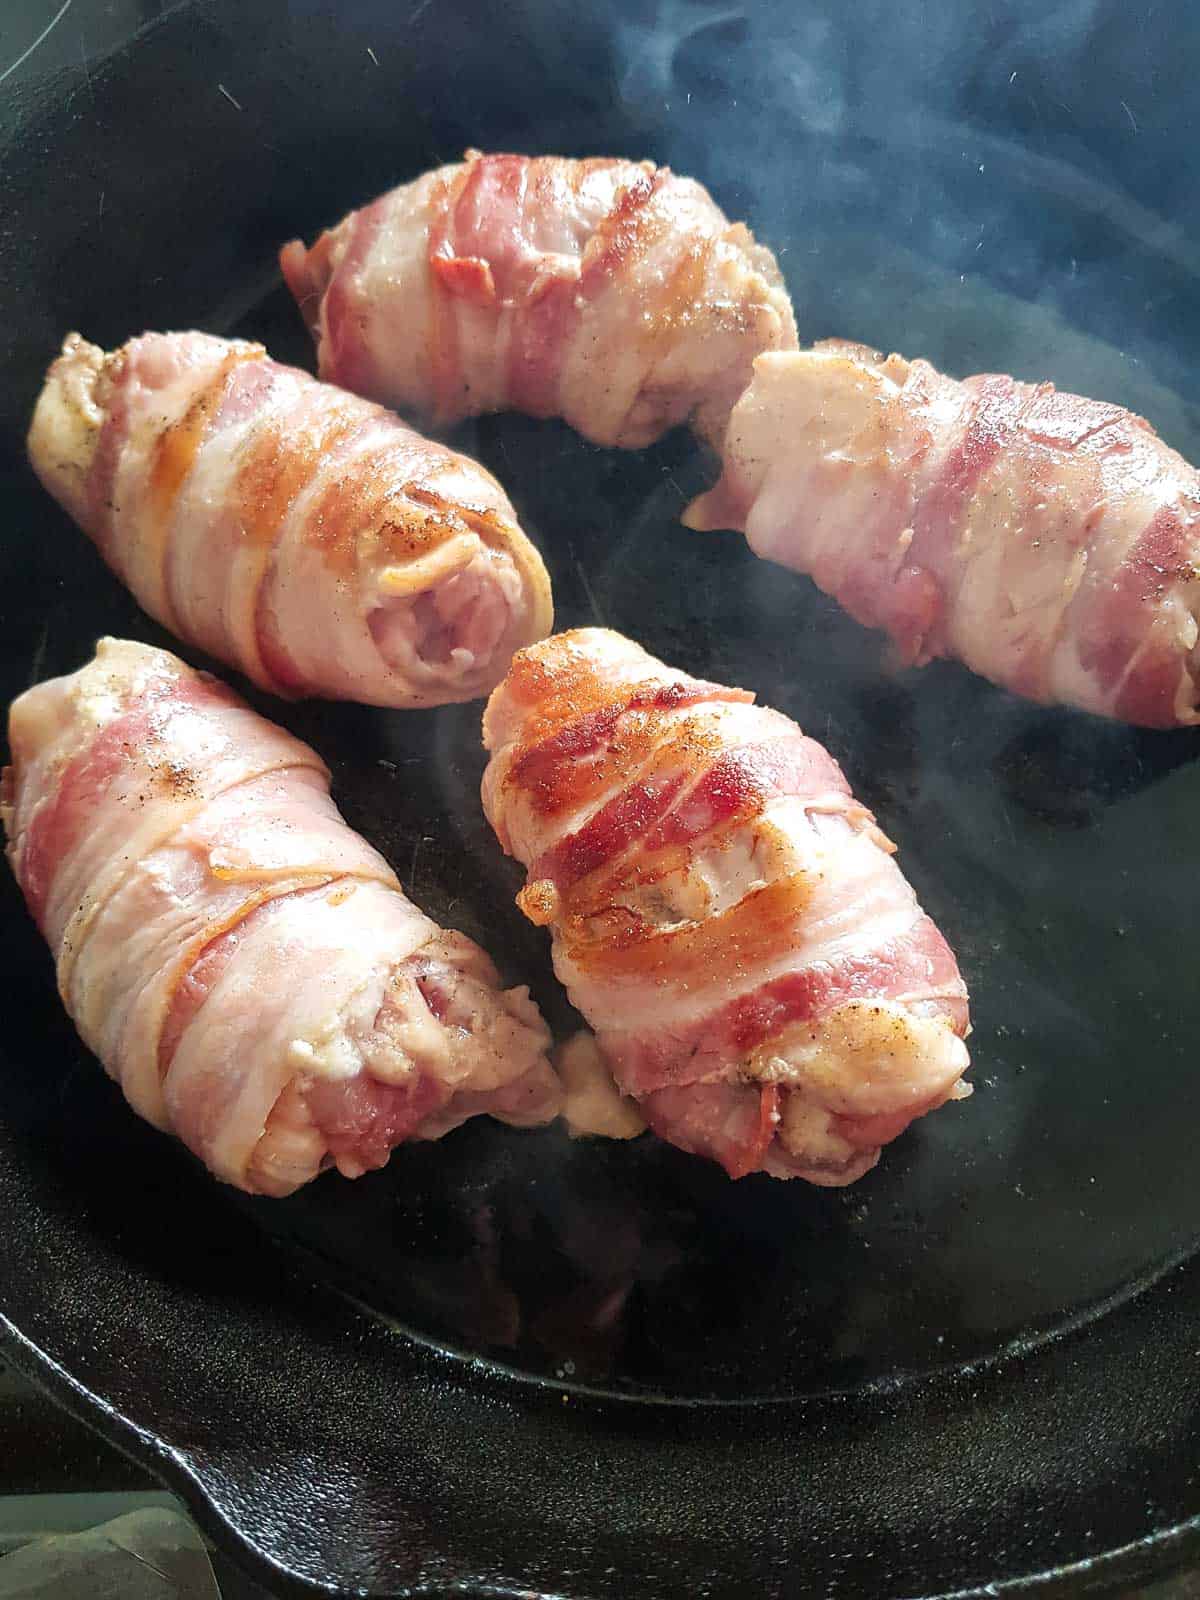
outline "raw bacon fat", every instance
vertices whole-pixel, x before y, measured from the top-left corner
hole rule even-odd
[[[797,346],[791,306],[774,258],[741,224],[731,224],[701,185],[648,162],[471,153],[463,163],[441,167],[353,212],[309,248],[296,239],[281,250],[281,268],[315,338],[322,377],[443,425],[484,412],[513,409],[541,417],[559,416],[600,445],[640,447],[689,417],[710,439],[720,439],[732,403],[750,379],[752,358],[763,351]]]
[[[740,528],[757,554],[809,575],[862,623],[886,630],[910,665],[949,655],[1016,693],[1154,727],[1200,723],[1200,473],[1161,441],[1147,422],[1119,407],[993,374],[955,381],[926,364],[833,341],[804,353],[764,355],[731,417],[722,452],[724,474],[715,489],[692,504],[684,519],[695,528]]]
[[[146,610],[177,633],[276,693],[351,699],[388,706],[426,706],[475,698],[495,686],[515,649],[543,635],[552,623],[547,572],[497,482],[480,465],[416,434],[388,412],[270,360],[260,346],[194,333],[142,335],[110,355],[71,334],[47,377],[28,440],[31,461],[43,483],[79,522]]]
[[[60,993],[83,1038],[143,1117],[179,1136],[219,1178],[252,1192],[283,1196],[333,1164],[349,1177],[383,1165],[395,1144],[438,1135],[479,1111],[519,1124],[545,1122],[559,1111],[560,1090],[544,1056],[549,1035],[525,989],[501,993],[489,958],[464,935],[441,929],[406,898],[388,864],[344,823],[329,797],[329,773],[312,750],[253,712],[225,687],[160,650],[107,638],[81,671],[36,686],[13,703],[9,726],[13,765],[6,770],[3,814],[10,864],[56,959]]]
[[[519,654],[485,710],[484,741],[492,756],[483,781],[484,807],[502,845],[530,869],[519,902],[528,917],[553,932],[555,969],[595,1031],[620,1086],[662,1138],[718,1161],[735,1177],[757,1170],[827,1185],[850,1183],[874,1164],[881,1148],[915,1118],[965,1093],[967,997],[953,954],[919,904],[870,813],[854,799],[836,762],[787,717],[753,703],[752,694],[689,678],[612,631],[584,629],[558,635]]]

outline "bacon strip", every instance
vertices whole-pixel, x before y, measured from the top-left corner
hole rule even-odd
[[[381,197],[322,235],[309,250],[297,239],[281,250],[281,269],[315,338],[322,377],[443,425],[492,410],[517,409],[539,417],[559,416],[596,443],[639,448],[689,418],[704,436],[716,441],[760,351],[796,348],[792,309],[774,259],[741,224],[731,225],[700,184],[652,164],[600,158],[584,160],[468,152],[463,163],[439,168]]]
[[[514,650],[545,633],[551,623],[549,580],[499,484],[477,464],[416,434],[388,412],[274,362],[256,345],[187,333],[143,335],[109,356],[71,334],[48,375],[30,432],[29,456],[42,481],[75,517],[147,610],[177,633],[276,693],[352,699],[389,706],[425,706],[471,699],[487,692],[504,672]]]
[[[342,821],[329,795],[329,773],[312,750],[254,713],[220,683],[145,645],[106,639],[81,671],[34,687],[12,704],[9,726],[13,765],[4,774],[2,813],[9,861],[56,959],[60,993],[80,1032],[140,1114],[183,1140],[219,1178],[253,1193],[286,1195],[332,1164],[349,1177],[384,1164],[394,1146],[410,1138],[433,1138],[482,1111],[521,1126],[550,1120],[559,1110],[560,1090],[544,1053],[550,1036],[524,988],[501,993],[489,958],[465,936],[439,928],[406,898],[388,864]]]
[[[714,489],[690,505],[684,519],[692,528],[734,527],[744,532],[755,553],[808,574],[862,623],[886,630],[909,665],[948,655],[1018,694],[1152,727],[1200,724],[1200,473],[1164,444],[1144,420],[1118,407],[994,374],[953,381],[927,364],[832,341],[804,353],[766,354],[756,363],[754,380],[732,411],[722,450],[723,475]]]
[[[919,1116],[965,1093],[967,995],[950,947],[921,909],[869,811],[854,799],[836,762],[787,718],[752,703],[751,695],[689,679],[613,632],[587,628],[561,634],[519,653],[484,713],[484,742],[492,756],[482,784],[485,809],[501,843],[531,870],[518,902],[533,921],[551,927],[556,972],[591,1025],[621,1087],[661,1137],[720,1162],[734,1178],[756,1170],[826,1185],[851,1182],[875,1163],[881,1146]]]

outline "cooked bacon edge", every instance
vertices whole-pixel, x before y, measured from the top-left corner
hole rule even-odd
[[[397,1143],[437,1136],[481,1111],[522,1126],[556,1116],[562,1096],[545,1054],[550,1037],[525,988],[502,992],[489,957],[464,935],[440,928],[406,898],[386,861],[345,824],[329,795],[329,773],[311,749],[255,713],[219,682],[146,645],[106,638],[83,669],[29,689],[11,707],[2,810],[9,862],[56,960],[60,993],[81,1034],[141,1116],[182,1139],[219,1178],[253,1193],[286,1195],[331,1165],[350,1177],[383,1165]]]
[[[1200,723],[1200,473],[1160,439],[1145,421],[1120,407],[990,373],[958,382],[926,364],[832,340],[807,352],[763,355],[728,424],[718,485],[690,506],[684,520],[694,528],[731,527],[742,530],[755,553],[809,575],[862,623],[886,630],[906,664],[953,656],[994,682],[1036,701],[1063,703],[1135,724],[1162,728]]]
[[[747,693],[702,682],[668,667],[616,632],[586,628],[555,636],[520,653],[484,713],[484,807],[502,845],[530,870],[518,903],[530,919],[551,929],[556,972],[593,1029],[621,1088],[661,1137],[718,1161],[735,1177],[757,1171],[833,1185],[856,1180],[912,1120],[965,1093],[967,996],[954,956],[895,863],[893,850],[829,754],[785,716],[754,704]]]
[[[271,360],[260,346],[195,333],[148,334],[108,355],[73,333],[47,375],[29,436],[30,460],[45,486],[73,515],[146,610],[176,633],[276,693],[351,699],[388,706],[428,706],[474,698],[494,687],[516,649],[543,635],[551,625],[549,578],[498,483],[477,463],[419,435],[385,410]]]
[[[463,162],[432,170],[352,213],[308,248],[296,239],[281,250],[281,268],[317,345],[321,376],[442,426],[485,412],[514,409],[539,417],[557,416],[600,445],[640,447],[689,418],[704,436],[716,441],[759,353],[797,345],[791,306],[774,258],[741,224],[731,224],[699,183],[651,163],[602,158],[582,160],[469,151]]]

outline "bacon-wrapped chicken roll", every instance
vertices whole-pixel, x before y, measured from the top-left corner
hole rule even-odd
[[[618,633],[585,628],[556,636],[519,654],[485,710],[484,806],[502,846],[530,869],[519,902],[529,919],[552,929],[556,972],[595,1031],[620,1086],[662,1138],[719,1161],[734,1178],[756,1170],[833,1186],[856,1180],[910,1121],[965,1093],[967,997],[953,954],[895,863],[892,849],[827,752],[776,711],[754,705],[749,693],[699,681],[664,665]]]
[[[416,434],[387,411],[272,361],[260,346],[193,333],[145,334],[109,355],[72,334],[47,376],[29,435],[30,459],[42,482],[82,526],[147,611],[184,639],[237,667],[261,687],[290,696],[315,695],[396,707],[426,706],[468,700],[487,692],[501,677],[514,650],[545,634],[552,622],[546,570],[498,483],[478,464]]]
[[[948,655],[1015,693],[1153,727],[1200,723],[1200,473],[1161,441],[1147,422],[1120,407],[991,374],[954,381],[924,363],[833,341],[803,353],[764,355],[756,364],[754,380],[733,411],[722,450],[723,476],[684,516],[690,526],[739,528],[757,554],[809,575],[862,623],[886,630],[909,665]]]
[[[4,774],[3,811],[9,859],[28,904],[56,956],[60,993],[81,1034],[142,1116],[181,1138],[219,1178],[253,1193],[286,1195],[331,1165],[352,1177],[384,1164],[395,1145],[412,1138],[434,1138],[480,1111],[519,1125],[548,1121],[559,1110],[560,1090],[545,1056],[549,1035],[525,989],[501,992],[489,958],[467,937],[438,927],[406,898],[388,864],[342,820],[329,795],[329,772],[311,749],[252,711],[224,686],[159,649],[108,638],[84,669],[31,688],[12,705],[9,728],[13,764]]]
[[[792,308],[774,258],[741,224],[731,224],[700,184],[649,163],[603,158],[580,160],[471,152],[462,163],[439,168],[353,212],[309,248],[295,239],[280,252],[283,272],[317,343],[322,377],[443,425],[484,412],[513,409],[540,417],[559,416],[597,444],[640,448],[689,417],[703,435],[716,441],[760,351],[796,348]]]

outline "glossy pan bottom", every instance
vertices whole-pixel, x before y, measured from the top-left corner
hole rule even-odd
[[[801,578],[755,562],[737,536],[688,534],[676,517],[711,469],[683,433],[638,456],[597,451],[558,426],[499,417],[455,435],[501,477],[552,571],[560,626],[600,620],[693,672],[750,686],[827,744],[900,847],[906,872],[957,950],[973,996],[975,1097],[918,1125],[849,1191],[724,1176],[648,1139],[618,1147],[476,1124],[353,1185],[330,1177],[282,1204],[222,1192],[127,1111],[59,1012],[48,956],[5,879],[0,1098],[1,1310],[15,1358],[107,1433],[152,1460],[259,1572],[377,1594],[529,1591],[564,1595],[935,1594],[1037,1575],[1047,1588],[1086,1581],[1070,1564],[1133,1546],[1085,1578],[1110,1582],[1175,1560],[1200,1496],[1193,1483],[1200,1290],[1190,1264],[1198,1210],[1194,881],[1200,766],[1195,735],[1145,733],[1018,702],[949,665],[895,676],[879,646]],[[962,371],[1005,368],[1132,404],[1195,458],[1200,434],[1183,396],[1200,347],[1186,226],[1161,227],[1102,163],[940,99],[884,128],[830,46],[781,9],[694,30],[657,61],[633,6],[593,20],[531,3],[477,29],[470,6],[416,7],[413,21],[369,8],[177,7],[116,55],[42,83],[5,155],[8,204],[27,224],[0,247],[6,301],[0,670],[6,699],[37,677],[77,666],[103,631],[165,642],[20,464],[20,432],[43,365],[66,327],[112,343],[145,326],[199,326],[261,338],[282,359],[311,358],[272,268],[272,247],[467,144],[650,154],[703,178],[781,254],[804,338],[843,331]],[[327,756],[346,816],[383,848],[420,904],[485,942],[511,980],[528,979],[557,1032],[575,1025],[478,807],[478,706],[417,715],[255,700]],[[772,41],[843,86],[842,122],[814,114],[826,77],[783,105]]]

